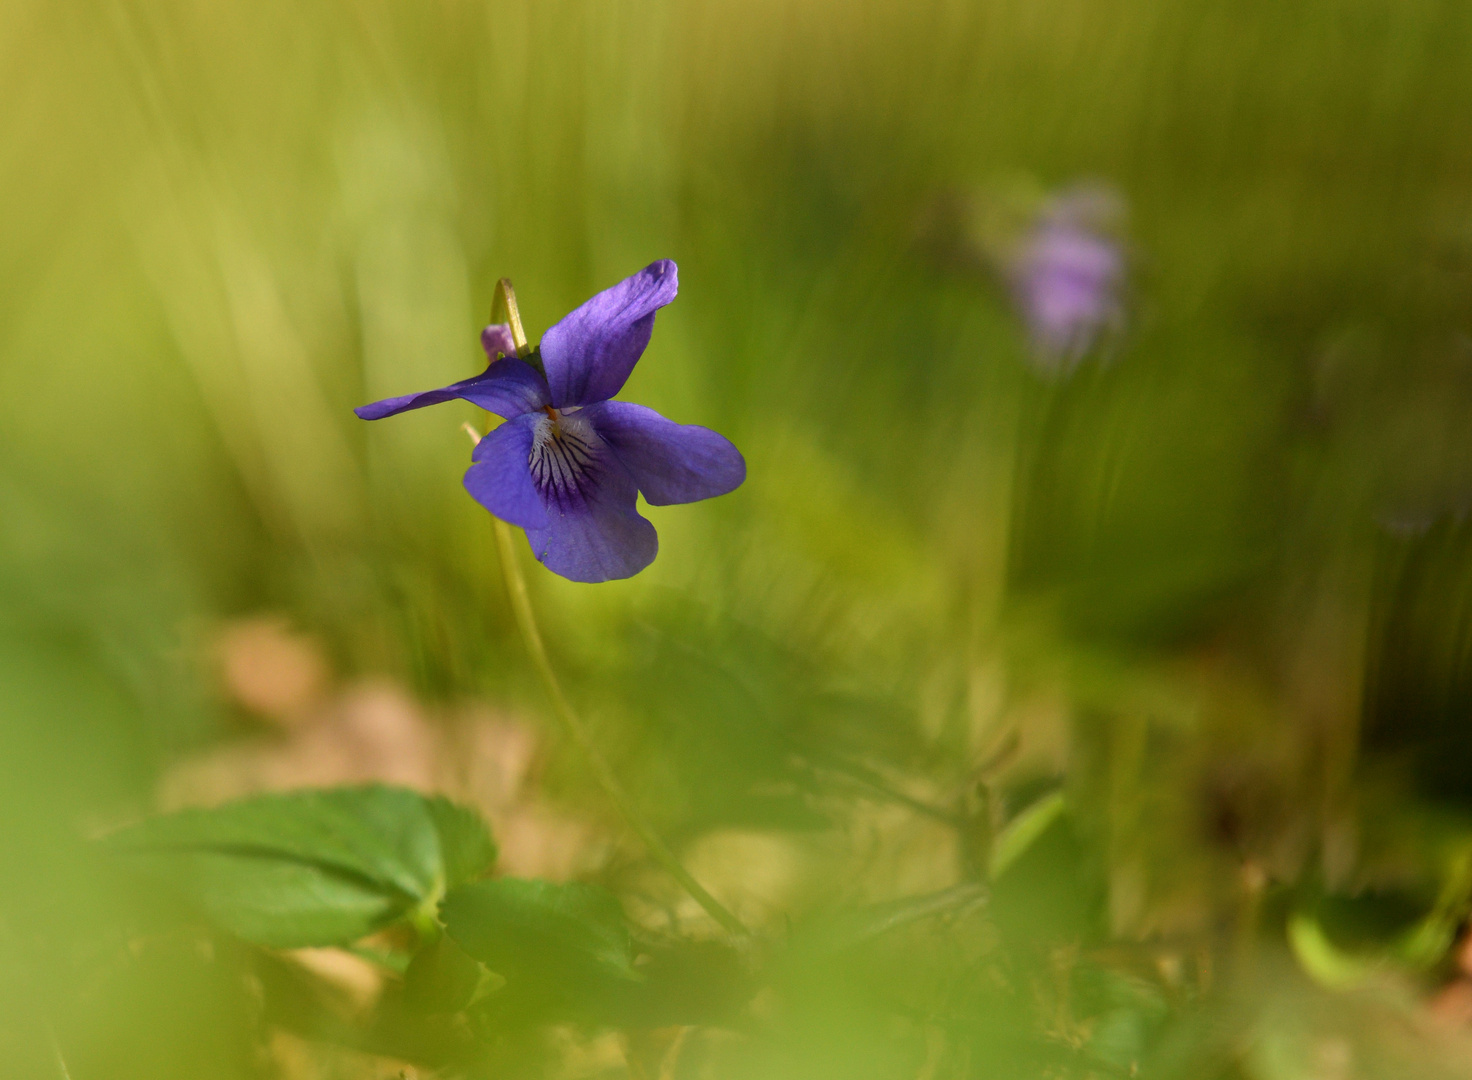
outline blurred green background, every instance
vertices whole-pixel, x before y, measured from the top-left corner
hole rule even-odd
[[[455,404],[368,426],[351,407],[474,374],[495,280],[513,278],[532,339],[579,302],[659,257],[679,262],[681,288],[623,396],[728,435],[748,456],[747,484],[719,501],[645,511],[662,536],[659,559],[634,580],[583,587],[525,565],[558,669],[645,810],[719,892],[778,939],[803,919],[950,887],[967,874],[968,820],[987,835],[1050,790],[1069,808],[976,920],[932,924],[850,966],[806,963],[732,1035],[666,1077],[1210,1076],[1335,1078],[1472,1074],[1472,990],[1455,945],[1472,899],[1472,121],[1472,6],[1438,0],[849,0],[251,3],[0,3],[0,912],[0,1053],[8,1076],[398,1076],[399,1065],[280,1043],[248,978],[158,930],[143,896],[95,866],[87,840],[151,809],[275,786],[377,777],[455,789],[395,757],[333,772],[334,727],[308,739],[230,675],[235,647],[299,664],[320,708],[370,685],[466,763],[521,753],[476,732],[529,731],[536,796],[591,832],[551,874],[604,880],[640,911],[674,903],[552,728],[509,614],[487,515],[461,489],[471,406]],[[1037,365],[1002,272],[1006,247],[1047,196],[1081,182],[1107,185],[1129,209],[1118,232],[1131,268],[1124,328],[1067,375]],[[567,1050],[552,1074],[638,1076],[633,1066]],[[1011,949],[1005,995],[989,982],[997,949]],[[1414,924],[1432,944],[1407,952],[1397,934]]]

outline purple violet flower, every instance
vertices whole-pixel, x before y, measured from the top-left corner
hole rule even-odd
[[[1101,226],[1121,212],[1118,198],[1105,188],[1080,187],[1050,200],[1021,244],[1010,268],[1014,291],[1042,367],[1050,371],[1069,371],[1094,345],[1102,333],[1123,324],[1123,310],[1119,295],[1124,282],[1125,262],[1121,247]]]
[[[472,497],[496,517],[525,529],[534,554],[548,569],[577,582],[596,582],[632,576],[652,562],[658,546],[656,529],[636,511],[636,496],[640,491],[651,506],[687,503],[728,493],[744,482],[746,465],[740,452],[722,435],[701,426],[675,424],[645,406],[610,400],[621,389],[649,342],[656,312],[675,298],[678,286],[676,263],[663,259],[588,300],[549,329],[534,352],[519,359],[508,325],[491,325],[482,332],[481,341],[491,361],[485,373],[440,389],[387,399],[354,410],[360,418],[372,420],[460,397],[498,415],[507,421],[478,441],[463,482]]]

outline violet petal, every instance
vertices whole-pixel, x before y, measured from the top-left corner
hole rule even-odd
[[[539,489],[549,522],[543,528],[527,528],[527,537],[537,558],[551,570],[574,581],[591,583],[632,576],[648,565],[657,554],[658,542],[654,527],[636,511],[637,484],[610,449],[594,437],[593,456],[570,489],[566,484],[556,491],[548,484]],[[533,461],[533,482],[539,474],[546,480],[550,472]]]
[[[549,392],[545,381],[537,371],[520,359],[506,357],[491,364],[482,374],[440,389],[386,399],[354,409],[356,415],[365,420],[376,420],[407,411],[456,399],[466,400],[507,419],[540,409],[549,403]]]
[[[554,406],[561,408],[607,400],[619,391],[648,344],[656,310],[674,300],[678,289],[677,266],[672,260],[660,260],[607,290],[600,292],[550,328],[543,337],[540,347]]]
[[[729,440],[706,427],[676,424],[649,408],[632,403],[609,401],[587,407],[584,412],[636,481],[646,500],[653,506],[686,503],[726,494],[738,487],[745,480],[746,466],[743,456]]]
[[[465,474],[464,485],[473,498],[495,516],[514,525],[529,529],[544,528],[550,523],[547,510],[531,476],[529,461],[535,427],[542,416],[534,413],[520,416],[505,423],[482,438],[472,453],[473,463]]]

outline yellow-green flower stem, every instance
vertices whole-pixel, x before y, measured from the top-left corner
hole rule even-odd
[[[654,859],[670,873],[711,918],[732,934],[746,936],[749,932],[739,919],[713,896],[689,872],[655,830],[645,821],[564,693],[547,654],[532,607],[511,527],[499,519],[493,520],[500,561],[514,617],[533,664],[561,724],[587,758],[595,779],[628,825],[639,836]],[[510,281],[502,278],[497,287],[491,321],[508,323],[519,355],[529,351]]]
[[[729,932],[742,935],[747,933],[745,926],[688,872],[671,849],[643,819],[562,690],[548,657],[534,616],[510,527],[499,519],[495,521],[496,538],[506,584],[516,622],[537,672],[563,726],[587,757],[595,778],[627,823],[639,836],[655,859],[667,870],[710,916]]]

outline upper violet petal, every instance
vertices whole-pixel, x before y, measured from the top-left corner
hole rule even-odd
[[[549,523],[547,510],[533,482],[529,466],[529,460],[538,414],[527,414],[508,421],[485,436],[477,444],[472,455],[473,463],[465,474],[464,485],[473,498],[497,518],[528,529],[546,528]]]
[[[607,400],[620,390],[649,342],[656,310],[673,301],[678,290],[677,266],[672,260],[660,260],[582,304],[545,332],[540,347],[554,406],[562,408]]]
[[[655,527],[636,511],[637,488],[632,476],[611,456],[598,473],[597,483],[586,490],[580,504],[568,507],[546,502],[548,522],[545,528],[527,528],[527,538],[537,558],[549,569],[573,581],[593,583],[633,576],[652,562],[659,548]]]
[[[500,356],[516,357],[518,351],[509,324],[492,324],[482,330],[480,340],[489,360],[493,362]]]
[[[609,401],[587,407],[583,412],[630,473],[650,505],[667,505],[692,502],[725,494],[740,486],[746,477],[746,464],[739,450],[723,436],[702,426],[677,424],[645,406],[625,402]]]
[[[375,420],[411,410],[459,398],[469,401],[506,419],[541,409],[549,403],[548,387],[540,373],[520,359],[506,357],[490,364],[482,374],[439,389],[381,400],[355,409],[356,415],[365,420]]]

